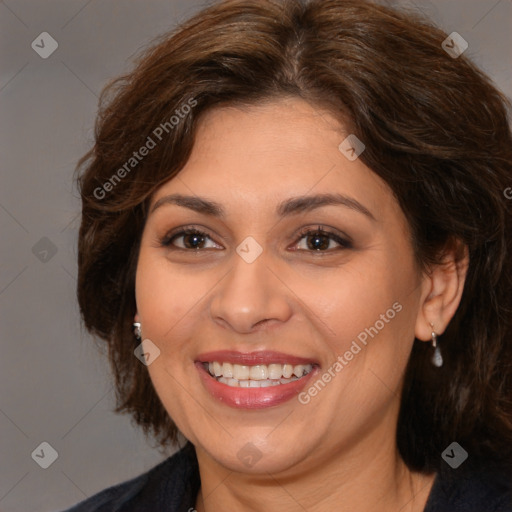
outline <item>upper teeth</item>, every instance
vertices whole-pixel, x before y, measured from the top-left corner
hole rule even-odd
[[[309,373],[312,369],[312,364],[301,365],[281,364],[257,365],[252,366],[235,364],[225,362],[221,363],[216,361],[207,363],[209,372],[212,376],[219,377],[231,378],[239,380],[259,380],[289,378],[293,375],[300,377]]]

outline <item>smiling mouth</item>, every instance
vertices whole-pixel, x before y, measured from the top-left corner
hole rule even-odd
[[[231,387],[250,388],[277,386],[285,384],[301,379],[310,373],[313,368],[314,364],[301,364],[297,365],[272,363],[274,364],[243,365],[224,362],[213,361],[211,362],[202,362],[203,366],[210,376],[219,382]]]

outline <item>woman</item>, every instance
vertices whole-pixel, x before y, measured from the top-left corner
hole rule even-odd
[[[164,447],[185,438],[183,449],[144,475],[97,494],[71,511],[332,510],[434,512],[510,512],[512,471],[511,204],[504,191],[511,185],[512,146],[504,96],[462,54],[461,42],[416,18],[371,3],[349,0],[298,1],[229,0],[205,9],[145,54],[134,71],[111,85],[99,117],[94,148],[80,162],[83,209],[79,240],[78,298],[86,328],[107,342],[119,399],[117,411],[126,411]]]

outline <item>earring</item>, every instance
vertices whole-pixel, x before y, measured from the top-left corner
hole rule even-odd
[[[135,337],[139,342],[141,339],[141,324],[138,322],[134,322],[133,324]]]
[[[431,322],[432,331],[431,335],[432,339],[432,346],[435,350],[433,355],[431,359],[433,365],[437,367],[441,367],[443,364],[443,360],[440,349],[437,345],[437,340],[438,336],[437,335],[434,331],[433,325]]]

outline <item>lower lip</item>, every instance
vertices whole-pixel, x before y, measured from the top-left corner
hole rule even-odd
[[[318,368],[314,366],[312,371],[305,376],[290,383],[267,387],[259,388],[246,388],[232,387],[219,382],[208,373],[201,362],[196,362],[195,365],[204,384],[208,392],[217,400],[231,407],[245,409],[260,409],[275,406],[290,400],[300,392],[310,380],[312,376],[318,373]]]

